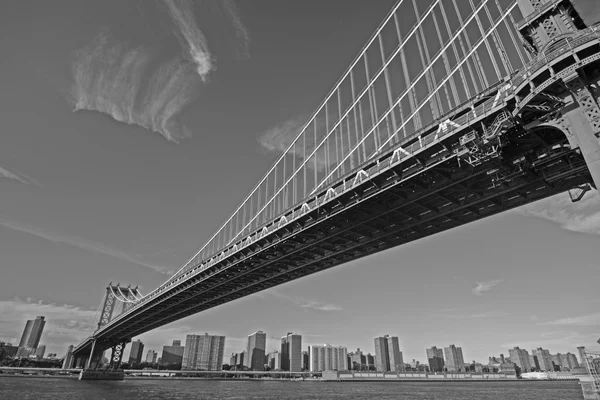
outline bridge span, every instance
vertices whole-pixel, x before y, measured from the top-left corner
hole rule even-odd
[[[113,287],[107,292],[98,329],[74,349],[75,364],[92,368],[101,351],[112,348],[111,367],[119,367],[124,345],[137,335],[193,314],[248,295],[332,267],[566,191],[575,202],[600,183],[600,109],[598,105],[600,70],[600,26],[586,26],[570,0],[426,0],[400,0],[301,132],[238,209],[188,263],[157,289],[144,296],[133,290]],[[125,303],[121,315],[114,312],[117,301]]]

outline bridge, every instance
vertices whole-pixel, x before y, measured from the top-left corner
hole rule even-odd
[[[600,25],[587,26],[570,0],[399,0],[344,74],[269,171],[205,245],[174,276],[144,296],[135,289],[109,285],[96,331],[73,350],[76,365],[94,368],[102,351],[112,349],[110,368],[119,368],[124,346],[137,335],[185,317],[289,281],[566,191],[575,202],[600,183],[600,109],[598,105],[600,70]]]

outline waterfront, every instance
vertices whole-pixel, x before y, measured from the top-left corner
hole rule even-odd
[[[581,388],[577,382],[488,382],[484,383],[446,382],[427,383],[415,382],[356,382],[338,383],[258,380],[254,381],[211,381],[193,380],[189,381],[147,380],[135,380],[94,382],[69,379],[43,378],[20,378],[0,377],[0,400],[27,399],[45,400],[64,399],[108,400],[118,398],[125,398],[129,400],[162,399],[193,400],[203,399],[257,400],[262,399],[298,399],[302,400],[327,399],[348,399],[369,400],[373,399],[392,400],[513,400],[582,400]]]

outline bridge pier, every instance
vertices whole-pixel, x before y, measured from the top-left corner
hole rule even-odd
[[[579,148],[586,162],[594,182],[596,188],[600,189],[600,108],[593,88],[598,86],[597,82],[592,83],[587,81],[580,71],[562,80],[570,92],[574,102],[579,106],[575,108],[566,108],[563,117],[567,125],[566,130],[567,135],[572,146]]]
[[[584,400],[600,400],[600,393],[596,387],[594,382],[591,377],[580,377],[580,383],[582,390]]]
[[[124,341],[117,343],[111,347],[111,358],[109,364],[104,368],[100,368],[103,351],[97,351],[97,344],[101,349],[105,349],[96,339],[92,343],[92,347],[84,369],[80,372],[79,380],[124,380],[124,371],[120,369],[124,349],[126,342]]]

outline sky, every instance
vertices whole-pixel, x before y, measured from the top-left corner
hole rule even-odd
[[[396,1],[286,0],[163,2],[63,0],[51,2],[11,0],[0,15],[0,118],[3,127],[0,137],[0,340],[17,344],[26,321],[42,314],[48,321],[41,341],[49,352],[64,353],[68,345],[77,343],[90,332],[108,282],[137,285],[147,294],[186,262],[238,205],[279,155],[260,140],[274,127],[306,117],[316,108]],[[581,345],[597,350],[600,324],[597,249],[600,238],[600,197],[595,190],[575,204],[564,194],[294,281],[178,321],[140,336],[147,349],[157,350],[186,334],[209,333],[227,336],[225,354],[244,350],[247,336],[259,329],[268,333],[268,352],[277,348],[279,338],[289,332],[302,333],[304,346],[327,343],[374,353],[373,337],[388,334],[399,337],[405,360],[425,360],[425,347],[462,346],[466,360],[484,361],[517,345],[524,348],[548,347],[552,353],[574,351]],[[593,0],[579,3],[590,19]]]

